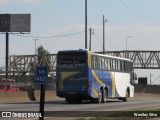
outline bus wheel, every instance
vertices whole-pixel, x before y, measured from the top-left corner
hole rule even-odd
[[[106,103],[107,102],[108,94],[107,90],[105,88],[103,93],[104,99],[104,103]]]
[[[99,94],[98,95],[98,103],[104,103],[104,97],[103,90],[100,90]]]
[[[123,102],[127,102],[128,100],[129,94],[129,90],[127,88],[126,92],[126,96],[127,97],[123,98]]]

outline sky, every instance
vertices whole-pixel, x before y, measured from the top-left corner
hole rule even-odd
[[[31,55],[35,54],[35,39],[39,38],[36,42],[36,47],[41,45],[47,50],[51,53],[56,53],[60,50],[77,49],[85,49],[85,32],[84,34],[85,26],[85,0],[0,0],[0,14],[31,14],[31,30],[30,34],[26,34],[22,35],[18,34],[9,34],[9,55]],[[159,13],[160,9],[160,0],[88,0],[88,30],[91,26],[94,32],[92,35],[92,51],[102,51],[103,27],[103,14],[107,20],[105,23],[105,51],[122,50],[126,50],[126,39],[129,35],[133,37],[128,38],[127,49],[130,50],[159,50],[160,38],[160,17]],[[0,66],[5,66],[5,34],[0,34]],[[156,78],[160,76],[159,72],[152,70],[147,73],[138,69],[139,76],[145,76],[149,77],[150,72],[153,77],[156,81],[157,82]],[[88,32],[88,42],[89,40],[89,30]],[[75,35],[66,36],[62,35],[68,35],[73,34]],[[55,37],[57,36],[61,36],[63,37]],[[78,34],[74,34],[75,33],[80,33]]]

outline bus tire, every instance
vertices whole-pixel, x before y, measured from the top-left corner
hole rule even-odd
[[[100,103],[104,103],[103,90],[99,90],[101,91],[98,93],[98,101],[96,102]]]
[[[106,89],[103,90],[103,94],[104,98],[103,96],[104,102],[105,104],[107,102],[108,94],[108,90]]]
[[[127,97],[123,98],[123,102],[127,102],[129,97],[129,89],[126,90],[126,95],[125,96]]]

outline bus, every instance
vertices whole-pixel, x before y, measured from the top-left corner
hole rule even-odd
[[[112,56],[95,53],[92,52],[87,50],[68,50],[64,51],[59,51],[57,54],[56,78],[56,93],[58,97],[66,98],[65,99],[65,101],[69,103],[76,102],[82,102],[82,100],[90,100],[93,102],[99,103],[103,103],[107,102],[108,99],[117,99],[125,101],[127,101],[129,97],[133,97],[134,95],[134,88],[132,85],[133,66],[133,62],[130,60],[125,58],[115,57]]]

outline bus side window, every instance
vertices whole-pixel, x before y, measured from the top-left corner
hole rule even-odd
[[[120,71],[123,72],[122,63],[121,59],[120,62]]]
[[[93,69],[96,69],[97,66],[96,61],[96,56],[93,56]]]
[[[132,70],[131,66],[131,62],[129,62],[129,72],[133,71]]]
[[[91,65],[92,69],[95,69],[95,63],[94,56],[91,56]]]
[[[102,66],[102,58],[99,58],[99,69],[102,70],[103,69]]]
[[[101,58],[102,70],[106,70],[105,62],[104,58]]]
[[[128,62],[128,72],[131,72],[131,64],[132,63]]]
[[[126,64],[124,60],[123,63],[124,72],[126,72]]]
[[[117,63],[117,71],[121,71],[121,67],[120,60],[118,60]]]
[[[101,62],[101,58],[98,59],[99,63],[99,69],[101,70],[102,65]]]
[[[133,63],[131,61],[131,71],[133,71]]]
[[[117,71],[117,60],[115,58],[114,62],[115,60],[115,71]]]
[[[116,60],[115,59],[111,60],[114,62],[112,62],[113,66],[113,71],[117,70],[116,69]]]
[[[128,70],[127,62],[125,60],[125,72],[129,71]]]
[[[107,70],[108,70],[108,65],[107,58],[104,58],[104,69]]]
[[[110,60],[109,58],[110,65],[110,69],[112,72],[113,68],[113,64],[111,63],[113,63],[111,58]]]
[[[127,71],[128,73],[130,69],[129,66],[129,62],[127,60],[126,64],[127,62]]]
[[[110,65],[109,58],[106,58],[107,70],[110,70]]]
[[[96,64],[95,69],[97,69],[99,68],[99,63],[97,55],[95,58],[95,66]]]

